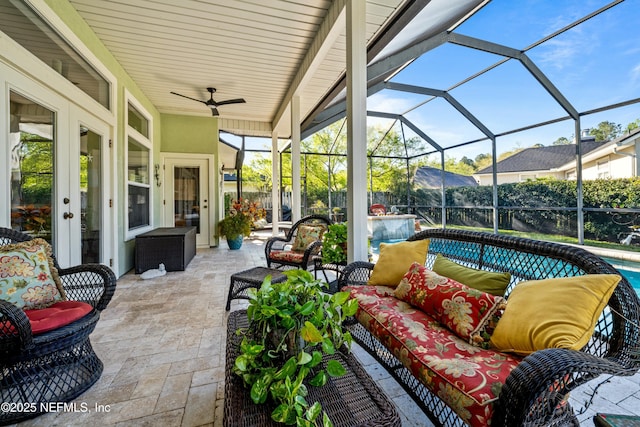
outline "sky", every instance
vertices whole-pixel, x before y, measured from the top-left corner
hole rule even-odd
[[[544,43],[526,51],[527,55],[565,97],[578,112],[582,113],[640,97],[640,35],[637,29],[637,19],[640,14],[640,0],[627,0]],[[496,135],[534,124],[567,116],[566,112],[548,93],[519,61],[511,60],[459,87],[453,87],[465,79],[500,61],[503,57],[450,44],[445,44],[424,54],[395,76],[392,81],[447,91]],[[493,0],[471,18],[459,26],[455,32],[521,50],[528,49],[531,45],[611,2],[601,0]],[[483,134],[445,101],[437,98],[425,103],[430,97],[386,89],[368,98],[367,110],[401,113],[444,148],[483,138]],[[497,138],[497,153],[538,144],[550,145],[560,137],[572,139],[576,130],[573,119],[550,125]],[[618,123],[624,126],[640,117],[640,103],[608,111],[581,116],[581,129],[591,128],[603,121]],[[472,158],[481,153],[491,153],[491,144],[485,141],[446,151],[447,156],[459,159],[464,156]],[[391,122],[370,118],[369,125],[388,127]],[[405,136],[416,136],[405,128]]]

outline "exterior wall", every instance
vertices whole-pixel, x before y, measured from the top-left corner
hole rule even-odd
[[[127,210],[122,207],[128,206],[124,198],[125,192],[125,160],[126,142],[124,138],[127,108],[124,98],[124,88],[152,115],[153,127],[153,162],[155,163],[159,157],[162,136],[160,115],[156,108],[126,72],[77,12],[67,0],[43,0],[52,10],[117,79],[116,98],[112,100],[117,124],[115,131],[116,158],[114,160],[117,165],[117,171],[114,190],[116,201],[115,206],[120,208],[116,211],[118,228],[116,235],[116,255],[118,259],[116,275],[120,276],[134,267],[134,255],[135,239],[125,241],[124,216]],[[158,187],[153,186],[152,198],[153,202],[152,217],[152,225],[157,227],[161,212],[161,204],[157,202],[163,198]]]
[[[534,179],[551,177],[558,179],[564,179],[564,172],[539,171],[528,171],[524,172],[497,173],[497,184],[515,183],[525,181],[528,179]],[[491,174],[484,174],[480,175],[472,175],[479,183],[479,185],[486,185],[491,186],[493,183],[493,178]]]
[[[167,151],[189,153],[204,153],[217,156],[218,133],[217,118],[213,117],[204,118],[185,116],[161,116],[156,108],[67,0],[32,0],[31,3],[47,17],[52,11],[83,44],[115,78],[115,96],[112,100],[112,111],[114,115],[113,143],[115,148],[113,161],[116,165],[113,191],[117,230],[109,230],[115,240],[113,255],[116,261],[114,271],[119,276],[133,268],[135,239],[126,240],[124,227],[127,202],[125,198],[125,154],[127,146],[125,136],[127,106],[125,102],[125,90],[140,103],[151,116],[153,125],[152,131],[153,139],[152,155],[154,164],[160,162],[160,151]],[[159,226],[162,216],[162,190],[154,185],[152,189],[152,211],[151,222],[153,227]],[[216,171],[212,171],[211,176],[215,191],[219,191]]]
[[[583,168],[583,180],[592,180],[600,178],[629,178],[637,175],[637,170],[635,167],[636,160],[635,155],[635,146],[630,146],[617,152],[621,154],[614,153],[608,154],[589,162],[584,163]],[[607,171],[603,170],[602,165],[598,166],[604,161],[608,163]],[[607,172],[608,176],[603,176],[603,172]]]
[[[217,119],[212,117],[201,117],[161,114],[161,126],[162,138],[160,151],[165,152],[198,153],[218,155],[218,132]]]

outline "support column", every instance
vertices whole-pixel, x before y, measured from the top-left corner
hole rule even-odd
[[[279,192],[280,186],[280,175],[279,170],[280,168],[277,132],[272,132],[272,147],[271,151],[272,159],[272,235],[276,237],[279,233],[279,223],[280,201],[280,196]]]
[[[441,211],[442,219],[441,224],[442,222],[442,228],[446,228],[446,217],[447,211],[446,200],[445,171],[445,154],[444,150],[440,150],[441,158],[441,193],[442,207]]]
[[[347,68],[346,72],[347,100],[347,131],[348,211],[348,262],[368,260],[367,223],[367,166],[366,100],[367,96],[366,51],[366,0],[348,0],[346,6],[346,23],[347,37],[346,60]]]
[[[576,169],[577,191],[577,223],[578,243],[582,245],[584,244],[584,221],[583,198],[582,156],[581,129],[581,122],[579,116],[575,121],[576,149]]]
[[[301,156],[300,139],[301,135],[300,128],[300,99],[298,95],[293,95],[291,102],[291,139],[292,171],[292,204],[291,208],[292,220],[293,224],[301,218],[301,169],[300,165],[301,161]]]
[[[495,135],[491,137],[492,145],[492,164],[493,168],[492,177],[492,198],[493,210],[494,234],[498,234],[498,192],[497,185],[498,187],[497,176],[497,147]]]

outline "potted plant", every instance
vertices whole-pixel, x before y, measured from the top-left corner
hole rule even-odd
[[[226,237],[230,249],[234,250],[240,248],[242,244],[243,238],[249,236],[253,225],[255,221],[265,216],[264,209],[259,208],[257,202],[252,202],[241,198],[236,201],[232,202],[224,219],[219,222],[218,226],[221,237]]]
[[[251,397],[254,403],[261,404],[271,398],[276,406],[271,415],[273,421],[312,427],[322,411],[319,401],[311,404],[306,402],[307,386],[323,386],[328,380],[328,376],[341,376],[346,370],[339,361],[331,358],[323,369],[321,362],[324,354],[333,354],[337,351],[349,351],[352,340],[350,333],[342,329],[342,322],[348,316],[355,315],[357,308],[357,300],[348,298],[349,292],[338,292],[332,295],[322,292],[327,283],[317,280],[306,270],[297,269],[283,272],[287,275],[287,282],[273,284],[268,276],[258,290],[252,289],[248,290],[249,302],[247,313],[250,327],[236,332],[244,335],[240,347],[240,353],[234,362],[233,372],[241,377],[246,387],[251,387]],[[322,419],[322,425],[328,426],[332,425],[325,412]]]
[[[347,222],[342,223],[332,224],[328,226],[328,230],[323,234],[322,259],[323,264],[334,264],[338,265],[345,264],[347,260]]]
[[[248,237],[250,235],[252,223],[253,223],[251,215],[247,212],[243,211],[242,206],[242,200],[237,201],[232,203],[225,217],[219,222],[218,226],[219,232],[221,237],[226,237],[227,242],[230,249],[235,250],[240,248],[244,237]]]

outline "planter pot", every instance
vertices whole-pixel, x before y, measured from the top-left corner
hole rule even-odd
[[[241,248],[243,241],[244,236],[243,235],[239,235],[234,238],[227,238],[227,243],[229,247],[230,250],[237,250]]]

